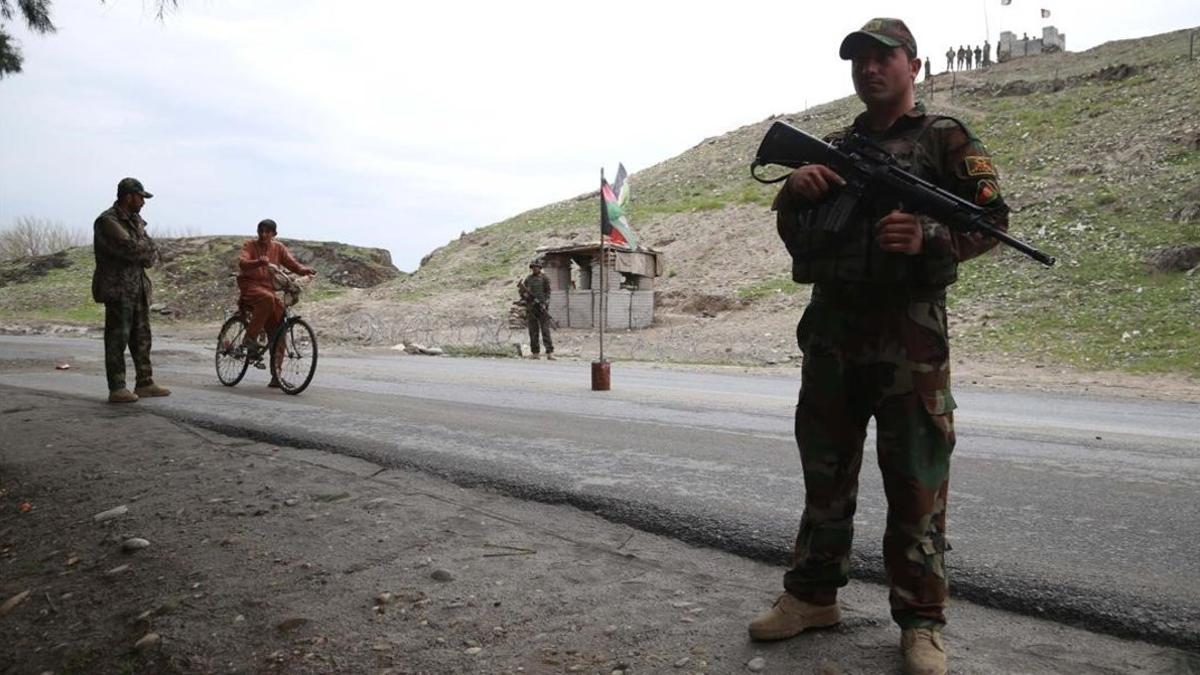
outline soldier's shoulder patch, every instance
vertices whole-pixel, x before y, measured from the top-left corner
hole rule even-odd
[[[966,169],[968,176],[996,176],[997,174],[993,163],[990,157],[986,156],[967,156],[965,159]]]
[[[994,180],[986,179],[978,181],[975,197],[975,203],[980,206],[985,206],[999,199],[1000,195],[1000,191],[997,184]]]

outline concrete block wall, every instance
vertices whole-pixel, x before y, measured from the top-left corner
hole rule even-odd
[[[636,329],[649,327],[653,323],[654,307],[654,291],[648,291],[621,289],[610,291],[607,302],[607,317],[606,328],[614,330]],[[598,328],[597,320],[601,312],[599,292],[574,290],[567,293],[560,292],[552,293],[549,305],[550,314],[558,323],[560,328]]]
[[[630,305],[630,328],[645,328],[650,326],[653,322],[654,310],[654,294],[653,290],[639,290],[631,292]]]
[[[591,328],[596,315],[593,303],[594,293],[590,290],[575,290],[570,292],[569,299],[564,297],[564,304],[569,303],[569,313],[565,307],[561,315],[552,314],[559,322],[561,326],[576,328]]]
[[[568,298],[566,292],[556,290],[552,291],[548,307],[551,318],[558,323],[560,328],[564,328],[569,327],[567,321]]]
[[[631,291],[618,289],[609,292],[606,309],[607,318],[606,327],[612,330],[624,330],[630,328],[629,317],[629,312]],[[596,315],[600,315],[599,308]]]

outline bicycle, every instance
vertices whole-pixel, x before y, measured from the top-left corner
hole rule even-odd
[[[315,373],[318,356],[317,340],[314,330],[301,316],[292,313],[291,308],[299,299],[300,287],[289,275],[276,273],[276,285],[283,295],[285,315],[264,344],[257,342],[251,347],[244,343],[250,316],[250,310],[240,300],[236,312],[224,322],[219,332],[215,356],[215,362],[218,379],[225,386],[235,386],[242,380],[249,367],[264,368],[263,358],[269,355],[270,372],[282,391],[290,395],[299,394],[309,386]]]

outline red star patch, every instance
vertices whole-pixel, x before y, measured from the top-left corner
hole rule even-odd
[[[965,159],[966,169],[968,176],[996,176],[997,173],[990,157],[984,156],[967,156]]]

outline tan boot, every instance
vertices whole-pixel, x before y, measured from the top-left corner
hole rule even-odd
[[[840,622],[840,609],[837,603],[825,606],[811,604],[800,600],[785,592],[778,599],[770,610],[756,618],[749,625],[749,636],[755,640],[779,640],[792,637],[807,629],[832,626]]]
[[[546,358],[546,360],[551,361],[556,360],[556,359],[551,353],[547,353]]]
[[[947,659],[945,649],[940,630],[933,628],[910,628],[902,630],[901,641],[901,646],[904,658],[904,672],[908,675],[945,675],[947,671]]]
[[[150,384],[139,386],[135,388],[134,393],[139,397],[159,397],[168,396],[171,394],[170,390],[153,383]]]
[[[136,402],[139,398],[139,396],[125,388],[110,391],[108,398],[108,403],[123,403]]]

